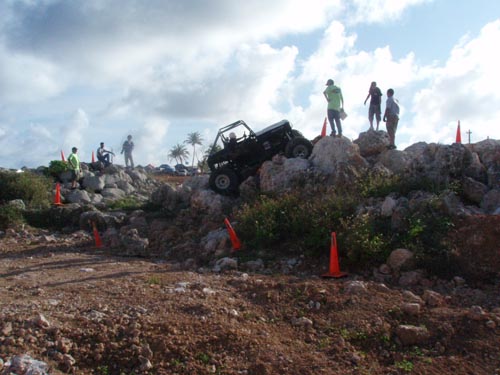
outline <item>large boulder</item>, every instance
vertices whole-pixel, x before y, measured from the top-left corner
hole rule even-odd
[[[310,164],[308,160],[299,158],[294,158],[288,159],[279,155],[275,155],[271,161],[264,162],[260,170],[260,189],[264,192],[283,192],[291,190],[299,184],[304,184],[307,179],[307,174]]]
[[[171,213],[177,211],[180,207],[186,205],[182,198],[182,195],[172,186],[168,184],[164,184],[159,189],[155,190],[151,196],[151,202],[155,205],[160,206],[164,210]]]
[[[475,151],[471,155],[471,163],[464,171],[464,175],[482,183],[487,183],[488,181],[487,171],[485,167],[481,162],[479,156]]]
[[[396,150],[387,150],[380,154],[377,159],[377,164],[381,165],[394,174],[401,174],[405,173],[408,169],[409,165],[409,158],[406,152]]]
[[[464,174],[464,170],[472,164],[473,160],[472,154],[468,148],[461,144],[455,143],[451,145],[431,144],[421,142],[408,147],[405,151],[411,160],[409,168],[412,175],[419,177],[424,176],[437,181],[445,181],[450,177],[459,177]]]
[[[482,164],[484,165],[486,169],[492,168],[500,171],[500,140],[487,139],[472,145],[469,145],[472,151],[478,154]]]
[[[366,157],[377,155],[382,153],[387,150],[387,146],[390,144],[389,139],[387,132],[383,131],[376,131],[371,129],[365,132],[360,133],[358,139],[354,140],[353,143],[358,145],[360,152],[361,156]]]
[[[92,173],[89,173],[83,178],[82,185],[84,188],[89,189],[95,192],[99,192],[104,188],[105,184],[105,180],[104,176],[100,175],[101,176],[97,176]]]
[[[353,143],[348,139],[344,137],[342,138],[324,137],[315,144],[310,160],[315,171],[326,176],[325,181],[328,185],[333,185],[339,188],[348,188],[363,175],[370,165],[359,153],[359,146]]]
[[[500,209],[500,189],[493,189],[484,195],[480,205],[482,209],[483,209],[485,213],[492,214],[496,212]]]
[[[397,249],[392,251],[386,263],[390,266],[392,270],[396,271],[405,270],[411,269],[415,264],[414,254],[410,250],[404,249]]]
[[[347,164],[356,169],[366,169],[368,165],[367,161],[361,156],[358,145],[354,144],[348,139],[344,137],[340,138],[328,137],[324,137],[315,144],[310,158],[312,165],[324,173],[333,175],[340,164]]]
[[[198,190],[194,191],[190,198],[190,204],[191,210],[199,214],[204,215],[209,215],[212,220],[220,220],[222,215],[226,212],[230,211],[233,206],[235,206],[235,202],[234,198],[229,197],[218,194],[211,190],[205,190]]]
[[[480,204],[483,198],[488,191],[488,187],[482,183],[469,177],[464,177],[462,184],[462,188],[464,197],[470,201],[476,204]]]

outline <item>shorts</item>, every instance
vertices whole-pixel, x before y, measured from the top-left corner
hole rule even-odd
[[[79,175],[80,175],[79,171],[75,170],[71,170],[71,181],[77,181],[79,179]]]
[[[380,122],[381,118],[381,108],[380,104],[371,105],[373,104],[371,104],[369,108],[369,119],[372,120],[374,116],[376,116],[376,120]]]

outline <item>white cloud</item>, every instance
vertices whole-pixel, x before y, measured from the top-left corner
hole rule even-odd
[[[349,10],[347,19],[349,24],[370,23],[384,23],[393,21],[398,19],[407,8],[425,3],[431,2],[434,0],[351,0],[352,5]]]
[[[477,37],[473,39],[469,37],[462,39],[453,49],[448,60],[442,68],[436,68],[432,80],[427,87],[416,92],[412,106],[414,114],[413,122],[403,131],[410,136],[409,144],[416,142],[424,138],[434,142],[450,143],[455,140],[457,120],[461,120],[461,132],[471,129],[472,133],[471,137],[473,142],[484,139],[489,136],[496,139],[500,138],[500,131],[498,125],[500,121],[500,93],[498,89],[500,85],[500,73],[498,69],[500,65],[500,54],[491,53],[491,49],[500,39],[500,21],[497,20],[485,26]]]
[[[453,50],[447,62],[422,66],[414,52],[397,55],[393,45],[377,45],[370,49],[359,50],[355,24],[398,19],[409,7],[428,2],[424,0],[361,1],[319,0],[311,2],[292,0],[237,2],[232,0],[152,1],[147,6],[137,0],[90,0],[83,2],[25,0],[0,2],[0,119],[5,135],[0,130],[0,156],[14,165],[19,165],[19,145],[28,145],[25,161],[31,157],[38,163],[48,163],[61,148],[68,151],[75,144],[82,150],[82,157],[89,159],[88,144],[93,149],[99,140],[119,147],[129,132],[134,135],[136,164],[164,163],[169,148],[184,139],[188,131],[203,130],[207,144],[213,139],[215,128],[241,118],[257,129],[286,117],[310,138],[319,134],[326,111],[326,103],[322,95],[326,79],[332,78],[342,87],[349,116],[344,125],[344,134],[353,139],[368,127],[367,108],[363,104],[370,82],[376,80],[384,93],[389,86],[395,89],[403,111],[398,137],[401,145],[423,140],[447,142],[460,117],[463,128],[481,123],[481,129],[472,129],[474,137],[499,136],[493,125],[498,122],[498,57],[489,52],[499,39],[499,22],[488,24],[476,38],[465,36]],[[311,43],[317,50],[304,55],[299,41],[296,47],[292,42],[303,36],[313,39],[322,29],[324,34]],[[124,139],[112,141],[116,133]],[[45,150],[37,146],[44,143]]]

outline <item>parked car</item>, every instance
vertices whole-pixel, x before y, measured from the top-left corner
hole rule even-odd
[[[167,164],[163,164],[158,167],[160,173],[162,173],[170,175],[174,175],[175,173],[175,169],[169,165]]]
[[[250,176],[255,174],[262,163],[279,153],[284,153],[287,158],[297,157],[307,158],[311,155],[313,144],[298,131],[293,129],[288,120],[283,120],[268,127],[258,132],[254,132],[244,121],[240,120],[220,129],[211,150],[216,150],[209,155],[207,162],[211,172],[208,185],[217,193],[228,195],[233,195],[238,193],[239,184]]]
[[[188,176],[189,174],[187,170],[188,169],[179,169],[175,171],[175,175],[182,176]]]
[[[189,175],[193,176],[201,173],[201,169],[200,168],[188,166],[186,169]]]

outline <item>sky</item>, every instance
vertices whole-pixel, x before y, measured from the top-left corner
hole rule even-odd
[[[393,88],[402,112],[395,141],[400,151],[417,142],[449,144],[455,142],[458,120],[461,125],[462,141],[474,143],[489,138],[500,140],[500,51],[500,2],[488,0],[274,0],[147,0],[0,0],[0,167],[11,168],[47,166],[51,160],[59,160],[61,151],[67,156],[73,146],[78,147],[81,161],[89,161],[101,141],[116,154],[114,163],[125,164],[119,151],[128,134],[132,135],[135,143],[134,158],[137,165],[175,163],[166,156],[175,144],[183,144],[189,133],[199,132],[204,142],[197,150],[197,159],[212,144],[219,127],[243,119],[255,132],[286,118],[310,140],[320,134],[326,114],[325,83],[330,78],[342,89],[347,117],[343,123],[343,135],[353,140],[368,129],[368,105],[363,104],[371,82],[376,81],[384,94],[382,107],[384,111],[387,89]]]

